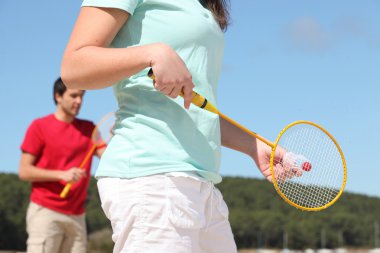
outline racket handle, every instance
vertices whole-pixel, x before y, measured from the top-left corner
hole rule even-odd
[[[191,103],[199,107],[200,108],[216,114],[219,114],[219,112],[217,108],[211,103],[209,103],[207,99],[201,95],[194,91],[192,91],[192,96]],[[181,97],[184,97],[184,95],[182,91],[180,94]]]
[[[64,188],[60,194],[61,199],[62,198],[66,198],[67,195],[70,189],[72,184],[71,183],[67,183]]]
[[[95,143],[91,148],[82,162],[79,167],[81,169],[83,169],[84,166],[92,155],[96,148],[97,147]],[[62,198],[66,198],[67,195],[70,189],[71,189],[72,183],[67,183],[62,191],[61,190],[60,197]]]
[[[197,106],[202,109],[209,111],[216,114],[220,114],[218,110],[213,104],[209,103],[207,99],[201,95],[194,91],[192,91],[192,96],[191,103]],[[153,80],[155,80],[155,77],[152,68],[151,68],[148,73],[148,77],[152,79]],[[184,95],[182,91],[181,90],[180,96],[183,97]]]

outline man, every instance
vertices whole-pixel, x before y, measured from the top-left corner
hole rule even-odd
[[[86,253],[86,247],[85,202],[90,178],[91,158],[82,169],[78,167],[92,147],[91,135],[95,126],[92,122],[76,118],[80,110],[83,101],[84,91],[77,89],[67,89],[60,77],[54,84],[53,96],[56,106],[56,113],[34,120],[28,129],[21,147],[22,153],[19,168],[19,176],[21,180],[32,182],[32,187],[26,220],[28,237],[27,244],[27,252],[37,252],[62,253],[66,252],[79,253]],[[61,198],[60,193],[69,181],[73,184],[66,198]],[[104,151],[105,146],[96,148],[95,153],[99,158]]]

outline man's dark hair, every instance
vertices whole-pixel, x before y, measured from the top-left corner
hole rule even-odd
[[[63,95],[67,89],[60,76],[54,83],[53,94],[53,98],[56,105],[57,105],[57,101],[55,97],[56,94],[59,94],[57,95],[63,96]]]

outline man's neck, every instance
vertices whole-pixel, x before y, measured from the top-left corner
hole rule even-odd
[[[73,116],[68,114],[61,110],[57,109],[55,113],[54,114],[56,118],[57,119],[64,122],[69,123],[70,123],[76,118],[74,117]]]

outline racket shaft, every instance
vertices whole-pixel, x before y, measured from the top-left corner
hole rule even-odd
[[[274,144],[268,140],[254,132],[253,132],[247,128],[233,120],[220,112],[218,112],[218,115],[225,120],[234,125],[248,134],[253,137],[257,139],[258,139],[266,144],[272,148],[274,148]]]
[[[222,118],[245,132],[251,136],[257,139],[258,139],[266,144],[271,147],[274,148],[274,144],[268,140],[254,132],[253,132],[242,125],[233,120],[220,112],[213,104],[209,102],[206,98],[194,91],[192,91],[192,96],[191,103],[197,106],[202,109],[206,110],[219,115]],[[150,69],[148,73],[148,75],[152,80],[156,80],[152,69]],[[182,97],[185,95],[181,91],[180,96]]]

